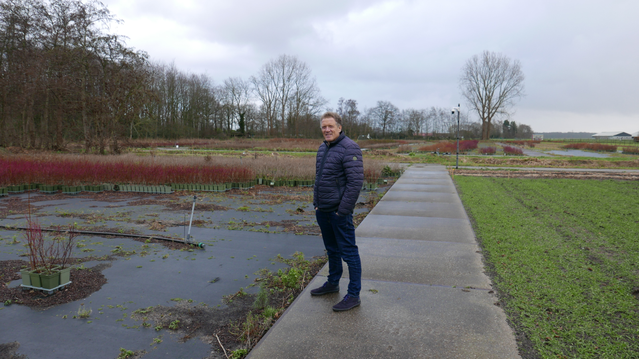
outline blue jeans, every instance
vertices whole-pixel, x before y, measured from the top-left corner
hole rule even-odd
[[[316,209],[316,216],[318,224],[321,230],[324,243],[328,255],[329,269],[328,282],[334,285],[338,284],[343,272],[342,259],[347,263],[350,281],[348,287],[348,295],[354,297],[359,297],[361,289],[361,263],[358,248],[355,242],[355,231],[352,214],[344,216],[331,212],[323,212]]]

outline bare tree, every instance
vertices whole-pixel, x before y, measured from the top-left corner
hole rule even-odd
[[[408,136],[412,136],[419,135],[422,131],[426,118],[424,110],[410,109],[402,111],[402,117],[404,121],[404,127],[406,130]]]
[[[297,136],[303,135],[301,132],[301,126],[302,122],[308,122],[308,120],[317,115],[320,110],[327,102],[320,94],[320,90],[316,83],[315,79],[311,77],[311,73],[304,63],[301,64],[304,66],[299,66],[297,71],[293,74],[292,81],[292,92],[288,104],[288,121],[287,126],[290,134]]]
[[[360,112],[357,107],[357,101],[353,99],[345,100],[343,97],[338,100],[337,109],[337,113],[342,117],[344,132],[350,136],[356,136],[360,134],[363,130],[361,125],[359,116]]]
[[[270,61],[261,68],[257,76],[252,76],[250,79],[254,90],[261,102],[261,111],[266,121],[267,133],[268,135],[272,135],[277,111],[276,107],[277,99],[277,75],[274,61]]]
[[[230,121],[228,124],[228,130],[232,130],[237,123],[239,132],[243,135],[246,127],[245,117],[248,110],[249,101],[251,100],[250,82],[244,80],[238,77],[231,77],[224,81],[224,86],[223,88],[226,95],[225,98],[227,100],[230,107]]]
[[[487,140],[490,134],[491,124],[494,118],[501,115],[508,115],[511,108],[514,104],[515,100],[524,95],[524,75],[521,69],[521,63],[517,60],[512,60],[505,56],[494,52],[485,51],[480,55],[475,55],[466,62],[460,80],[460,87],[463,95],[482,121],[482,139]]]
[[[276,59],[270,61],[261,68],[257,76],[252,76],[250,80],[254,87],[254,91],[262,102],[262,111],[266,118],[269,136],[275,129],[279,129],[280,135],[284,134],[287,127],[290,132],[297,134],[299,130],[299,121],[310,114],[316,113],[325,104],[325,100],[321,98],[319,89],[306,64],[293,56],[282,55]]]
[[[438,134],[440,135],[448,132],[449,122],[451,118],[450,110],[439,107],[431,107],[428,111],[426,118],[427,127],[429,127],[433,135]]]
[[[399,109],[390,102],[388,101],[378,101],[376,106],[370,110],[370,116],[372,119],[382,131],[382,137],[386,136],[387,131],[392,132],[395,125],[401,114]]]

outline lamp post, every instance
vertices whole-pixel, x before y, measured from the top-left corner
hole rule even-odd
[[[454,115],[456,111],[457,113],[457,141],[456,160],[456,169],[458,169],[459,149],[459,141],[460,137],[459,137],[460,117],[460,104],[458,104],[458,107],[452,109],[452,114]]]

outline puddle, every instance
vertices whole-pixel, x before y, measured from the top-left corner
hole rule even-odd
[[[566,156],[586,157],[601,158],[607,158],[610,156],[609,155],[602,153],[594,152],[590,152],[578,150],[553,150],[555,151],[550,151],[548,152],[555,155]]]
[[[135,310],[158,305],[173,307],[178,302],[224,309],[222,298],[243,288],[249,293],[258,292],[256,287],[250,287],[260,269],[267,268],[275,271],[285,265],[272,260],[279,254],[287,258],[296,252],[302,252],[308,257],[325,255],[321,236],[282,231],[317,227],[309,189],[299,191],[277,190],[252,196],[233,194],[198,194],[191,233],[195,240],[206,244],[205,249],[175,250],[158,243],[147,243],[119,237],[77,236],[73,257],[107,256],[118,250],[136,253],[125,257],[117,257],[102,273],[108,281],[101,289],[84,299],[41,310],[18,305],[0,306],[0,344],[20,342],[17,353],[32,358],[94,357],[96,352],[107,358],[118,357],[120,348],[134,351],[147,350],[146,358],[176,358],[181,357],[206,358],[217,345],[205,343],[198,337],[182,342],[178,335],[167,329],[156,331],[130,318]],[[121,198],[114,202],[80,197],[63,198],[30,194],[34,212],[42,225],[75,225],[85,230],[134,231],[138,233],[184,238],[191,210],[174,210],[170,203],[191,202],[192,196],[169,195],[160,203],[152,196]],[[24,232],[0,229],[0,260],[27,260]],[[26,224],[25,215],[17,213],[0,220],[0,224],[22,226]],[[93,310],[89,319],[73,319],[81,305]],[[209,204],[230,208],[226,210],[198,210],[198,206]],[[102,262],[90,261],[80,265],[85,271]],[[366,202],[369,194],[362,191],[359,202]],[[9,205],[6,197],[0,200],[0,207]],[[356,213],[366,213],[368,208],[356,208]],[[26,195],[7,197],[27,200]],[[20,281],[11,281],[10,287],[18,286]],[[19,242],[12,245],[14,235]],[[140,205],[128,204],[141,200]],[[57,343],[54,351],[51,343]],[[153,342],[160,337],[161,343]]]

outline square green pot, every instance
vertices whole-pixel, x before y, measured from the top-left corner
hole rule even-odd
[[[34,287],[41,287],[41,284],[40,273],[36,273],[36,272],[31,271],[29,272],[30,278],[30,285]]]
[[[15,185],[11,186],[8,186],[7,188],[9,193],[23,193],[24,191],[23,186],[21,185]]]
[[[61,272],[57,271],[56,272],[46,275],[48,274],[40,274],[41,287],[47,289],[52,289],[59,286],[60,284],[60,273]]]
[[[61,269],[60,272],[60,278],[59,283],[62,284],[66,284],[70,282],[70,273],[71,267],[66,267],[68,268]]]
[[[22,285],[29,286],[31,286],[31,281],[30,274],[28,269],[23,269],[19,272],[21,273],[22,281]]]
[[[75,195],[81,192],[82,191],[82,187],[80,186],[63,186],[62,190],[64,194],[73,195]]]

